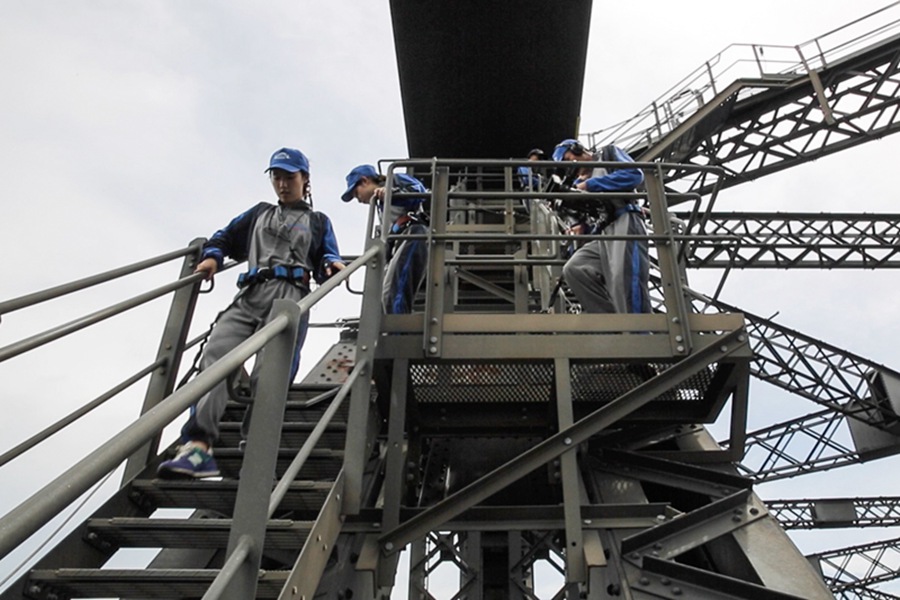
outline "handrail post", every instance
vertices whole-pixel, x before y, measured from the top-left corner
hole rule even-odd
[[[272,489],[291,370],[302,311],[297,302],[281,299],[274,302],[270,320],[281,315],[288,317],[288,326],[265,347],[257,358],[261,361],[260,375],[257,384],[246,449],[242,465],[227,552],[228,557],[241,547],[241,540],[248,537],[253,541],[247,558],[235,571],[233,580],[220,597],[227,599],[242,600],[255,597],[268,517],[268,500]]]
[[[378,245],[381,251],[370,258],[366,267],[363,302],[361,306],[359,330],[357,335],[356,362],[366,360],[365,369],[354,383],[351,391],[345,447],[344,469],[346,477],[346,484],[344,496],[342,514],[357,514],[361,507],[364,466],[371,450],[368,432],[370,424],[370,395],[372,371],[376,347],[380,333],[383,309],[382,301],[383,276],[385,268],[385,243],[383,238],[368,238],[366,245],[366,252]],[[388,169],[387,191],[391,189],[393,166]],[[388,229],[391,224],[383,222],[382,229]]]
[[[671,349],[674,356],[680,358],[692,353],[692,343],[688,317],[688,309],[683,289],[684,283],[677,260],[678,248],[673,235],[671,223],[668,217],[668,207],[665,196],[662,167],[658,166],[645,172],[645,186],[647,191],[654,234],[664,236],[668,239],[656,245],[661,279],[661,287],[667,314]]]
[[[164,364],[153,372],[150,378],[140,415],[145,414],[173,392],[186,340],[201,285],[198,281],[195,285],[182,287],[175,291],[158,350],[157,360],[163,359]],[[159,442],[158,436],[130,456],[126,463],[122,481],[123,486],[144,470],[152,457],[157,454]],[[190,242],[189,247],[195,250],[184,258],[179,279],[191,275],[200,257],[205,238],[197,238]]]
[[[429,231],[429,251],[428,272],[426,280],[425,320],[422,343],[424,355],[430,358],[440,358],[443,341],[443,322],[451,283],[446,270],[445,260],[447,253],[447,244],[445,240],[436,241],[431,236],[435,234],[441,235],[448,232],[447,219],[450,187],[449,168],[444,166],[439,167],[435,166],[432,171],[433,175],[433,185],[431,219]]]

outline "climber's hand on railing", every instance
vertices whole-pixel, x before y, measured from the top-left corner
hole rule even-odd
[[[335,261],[325,266],[325,274],[329,277],[338,272],[342,270],[347,267],[343,262]]]
[[[207,258],[199,263],[195,269],[194,273],[204,273],[205,280],[211,281],[218,269],[218,262],[213,258]]]

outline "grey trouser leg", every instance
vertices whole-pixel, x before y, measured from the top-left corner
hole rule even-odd
[[[259,321],[257,317],[233,306],[220,317],[212,331],[201,358],[201,370],[205,369],[232,350],[256,331]],[[224,414],[229,397],[225,381],[221,381],[198,401],[185,435],[189,439],[199,439],[211,444],[219,437],[219,422]]]
[[[590,242],[579,248],[563,267],[563,273],[565,280],[581,304],[585,313],[634,313],[649,312],[648,285],[649,260],[646,240],[614,240],[599,239]],[[603,230],[604,235],[646,235],[646,229],[639,215],[626,212]]]
[[[298,301],[308,292],[286,281],[272,280],[263,285],[256,285],[249,289],[229,308],[219,318],[204,349],[200,365],[202,371],[228,353],[254,333],[266,322],[274,300],[280,298]],[[219,423],[225,411],[229,397],[227,385],[224,380],[214,387],[198,401],[187,424],[182,429],[182,440],[201,440],[213,445],[219,435]],[[305,339],[308,316],[308,312],[301,321],[294,359],[293,373],[299,362],[299,351]],[[259,365],[257,360],[251,378],[251,384],[258,372]]]
[[[410,313],[418,290],[426,274],[428,255],[427,240],[415,240],[403,239],[396,248],[386,267],[383,284],[382,301],[385,313],[390,314],[405,314]],[[418,223],[410,226],[404,233],[419,234],[427,233],[427,226]]]
[[[610,266],[606,258],[608,249],[598,239],[587,243],[576,251],[563,267],[563,274],[565,281],[580,303],[584,312],[589,313],[610,313],[617,311],[610,297],[608,283],[611,279]]]

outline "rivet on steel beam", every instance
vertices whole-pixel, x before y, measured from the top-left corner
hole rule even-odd
[[[678,342],[682,342],[684,341],[684,337],[679,335],[676,335],[675,337],[675,341]]]
[[[650,584],[650,582],[649,578],[645,577],[641,577],[639,580],[639,584],[644,585],[646,585],[645,586]]]
[[[564,444],[567,445],[571,445],[572,443],[572,439],[568,437],[566,437],[563,441]]]
[[[367,345],[363,345],[359,348],[363,351],[366,351],[368,349]]]
[[[437,352],[437,348],[434,346],[433,346],[429,348],[429,352],[432,354],[436,354]]]
[[[385,550],[389,551],[393,550],[394,546],[392,542],[386,542],[384,546]]]
[[[438,319],[435,317],[434,316],[431,320],[432,325],[433,324],[437,324],[438,323]]]
[[[429,339],[430,343],[437,343],[438,339],[437,336],[431,336]]]
[[[676,347],[676,351],[680,353],[686,352],[685,351],[685,347],[681,345],[680,345]]]
[[[732,521],[737,522],[741,522],[742,518],[738,515],[734,515],[732,518]]]
[[[759,510],[759,509],[755,507],[751,507],[749,510],[749,512],[753,515],[758,515],[760,511]]]
[[[682,592],[681,588],[676,586],[672,588],[672,593],[677,596],[682,594]]]
[[[671,319],[672,323],[678,324],[680,321],[679,317],[676,316]]]
[[[665,577],[662,577],[660,581],[662,585],[667,586],[671,584],[671,580]]]
[[[723,352],[727,352],[728,350],[728,349],[727,345],[724,345],[720,346],[720,351]]]
[[[743,342],[747,339],[745,335],[741,334],[743,335],[739,335],[738,338],[737,338],[739,342]]]

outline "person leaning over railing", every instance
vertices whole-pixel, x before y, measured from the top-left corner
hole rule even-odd
[[[391,223],[389,234],[426,234],[428,225],[428,216],[423,206],[427,200],[428,190],[421,181],[407,174],[394,172],[391,204],[385,217],[384,200],[386,196],[386,177],[378,173],[373,165],[358,165],[346,177],[347,188],[341,197],[344,203],[356,198],[359,203],[368,205],[374,199],[381,223]],[[427,271],[428,250],[426,241],[421,239],[403,239],[389,243],[387,250],[388,265],[385,272],[382,297],[384,311],[389,314],[403,314],[411,312],[415,297]],[[398,193],[420,193],[424,196],[401,198],[394,196]]]
[[[648,284],[649,278],[649,254],[647,238],[639,239],[602,239],[589,241],[577,249],[563,267],[563,277],[586,313],[650,313]],[[585,214],[580,229],[574,233],[615,236],[629,235],[646,236],[647,231],[642,210],[635,199],[612,197],[579,201],[576,210],[583,210]],[[643,181],[643,174],[640,169],[627,167],[611,169],[586,167],[579,169],[573,187],[578,190],[590,192],[633,192]],[[552,155],[555,161],[632,163],[632,159],[625,151],[615,146],[606,146],[594,155],[575,139],[566,139],[556,146]]]
[[[226,227],[216,232],[203,247],[201,260],[194,271],[206,274],[209,281],[222,266],[224,257],[247,261],[248,270],[238,277],[239,291],[231,305],[220,314],[205,346],[201,360],[201,370],[211,365],[237,346],[265,324],[275,299],[299,301],[309,293],[311,278],[320,283],[344,267],[330,220],[325,214],[312,210],[309,161],[301,151],[283,147],[272,155],[267,171],[278,200],[278,205],[262,202],[233,219]],[[158,468],[158,476],[202,478],[220,475],[211,449],[219,434],[219,423],[224,413],[229,396],[225,380],[216,385],[192,407],[189,419],[182,429],[182,445],[174,459],[163,462]],[[299,326],[290,379],[296,374],[308,326],[308,313],[303,313]],[[257,360],[251,380],[255,381],[260,366]]]

